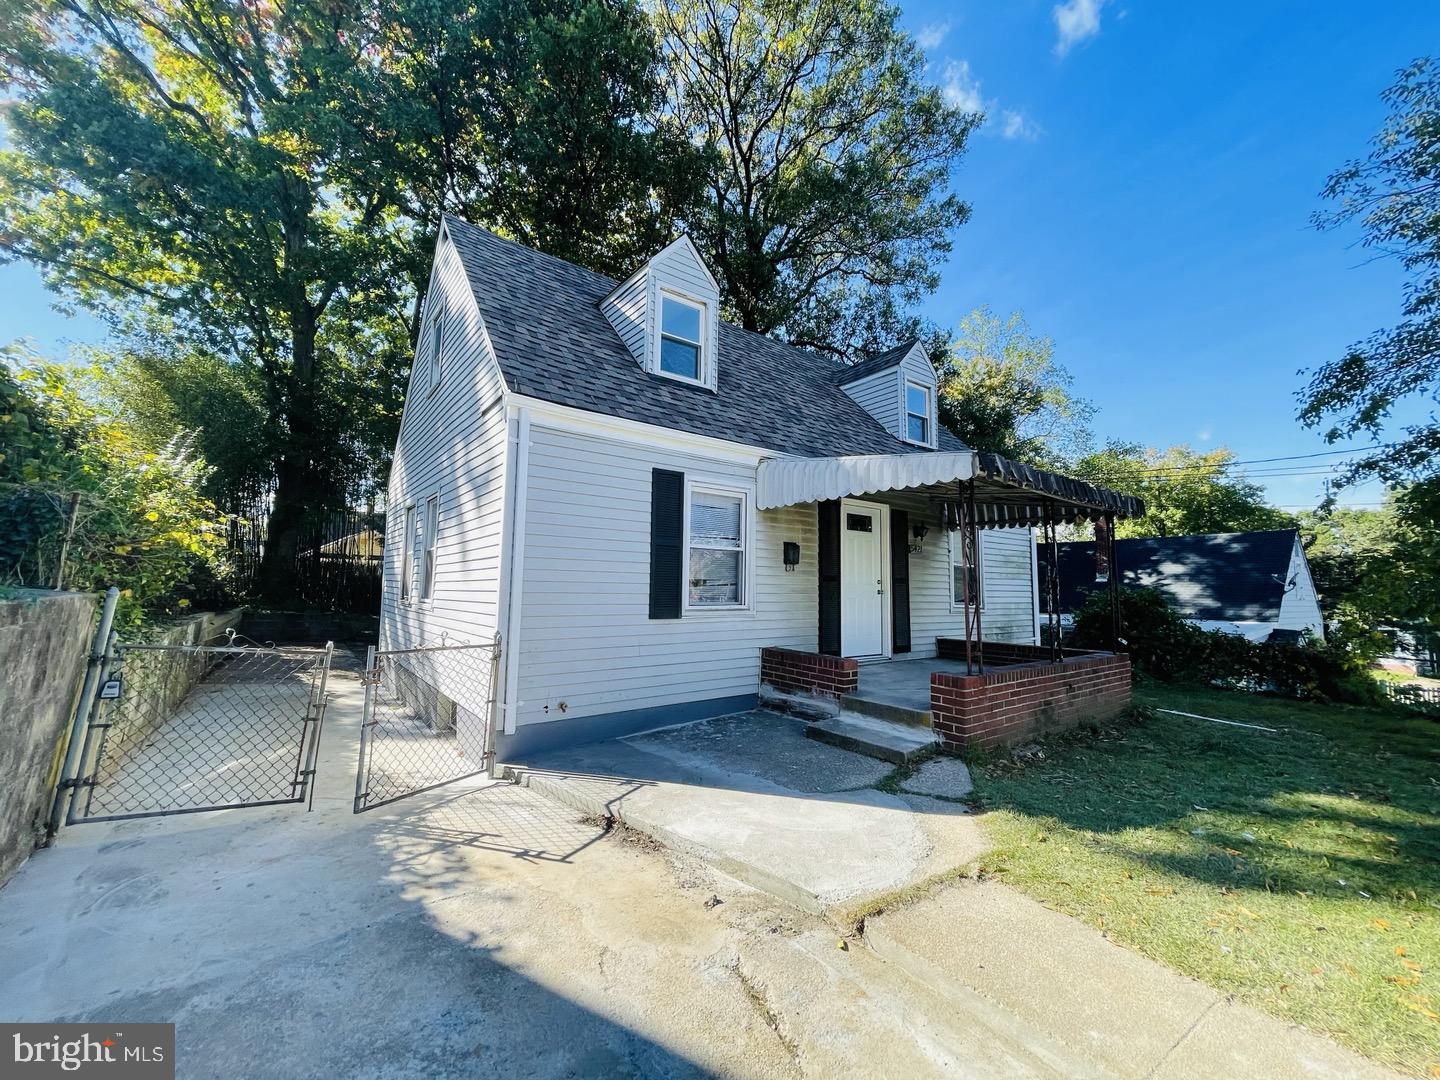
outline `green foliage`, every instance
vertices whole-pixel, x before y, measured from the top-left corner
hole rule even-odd
[[[222,562],[224,527],[213,504],[201,494],[207,466],[181,442],[155,450],[143,448],[123,423],[103,417],[78,393],[69,371],[57,364],[10,361],[0,371],[0,529],[0,581],[12,585],[52,585],[72,493],[81,495],[76,527],[66,560],[65,581],[68,588],[95,591],[114,585],[122,589],[121,624],[180,613],[197,601],[213,601]]]
[[[968,207],[948,190],[950,176],[980,118],[949,106],[925,75],[924,55],[898,24],[899,9],[883,2],[834,0],[667,0],[658,7],[671,91],[667,113],[688,137],[714,156],[701,205],[683,221],[721,281],[726,314],[743,327],[842,355],[892,343],[911,306],[937,286],[937,264],[950,249],[952,231],[968,218]]]
[[[1074,467],[1076,477],[1143,499],[1147,511],[1143,517],[1116,523],[1116,536],[1121,539],[1293,528],[1296,523],[1294,516],[1266,505],[1262,487],[1230,472],[1228,466],[1235,456],[1225,447],[1199,453],[1182,444],[1162,450],[1111,441],[1105,449],[1079,458]]]
[[[1403,401],[1440,400],[1440,219],[1440,182],[1436,176],[1440,155],[1440,63],[1421,57],[1406,67],[1382,97],[1391,110],[1366,159],[1351,161],[1329,177],[1322,194],[1339,208],[1315,215],[1314,224],[1323,230],[1358,222],[1363,234],[1363,244],[1381,256],[1398,258],[1409,276],[1404,290],[1403,320],[1393,328],[1378,331],[1312,373],[1310,383],[1299,393],[1301,421],[1308,426],[1324,426],[1328,442],[1363,435],[1380,437],[1393,410]],[[1435,476],[1440,455],[1440,422],[1432,412],[1427,422],[1408,427],[1397,445],[1361,457],[1347,475],[1351,480],[1374,474],[1390,482],[1408,482],[1416,477]]]
[[[958,330],[933,359],[938,371],[940,418],[966,445],[1027,463],[1057,469],[1090,447],[1090,426],[1095,410],[1091,403],[1071,394],[1072,375],[1054,360],[1054,340],[1033,334],[1020,311],[1003,319],[980,307],[963,319]]]
[[[1201,683],[1239,689],[1262,690],[1297,699],[1375,704],[1382,700],[1368,670],[1380,643],[1355,625],[1339,628],[1328,642],[1307,637],[1302,643],[1254,642],[1237,635],[1204,630],[1185,621],[1158,590],[1125,589],[1120,592],[1122,639],[1136,669],[1164,681]],[[1108,596],[1093,594],[1076,614],[1074,632],[1066,643],[1085,648],[1108,648],[1110,620]]]
[[[1301,534],[1320,600],[1327,617],[1373,632],[1379,628],[1402,629],[1415,635],[1423,644],[1440,638],[1440,545],[1430,507],[1432,482],[1389,494],[1379,510],[1332,508],[1301,516]]]

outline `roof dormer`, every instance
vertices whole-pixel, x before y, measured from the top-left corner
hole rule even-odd
[[[715,391],[717,385],[719,322],[719,287],[689,237],[683,235],[653,257],[603,299],[600,307],[641,367],[651,374]]]
[[[843,390],[868,411],[897,438],[915,445],[933,449],[938,448],[938,383],[934,369],[922,344],[913,340],[861,361],[842,373],[839,381]]]

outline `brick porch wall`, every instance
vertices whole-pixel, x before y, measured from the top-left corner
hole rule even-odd
[[[856,660],[821,654],[765,646],[761,651],[761,683],[786,693],[811,693],[836,698],[855,693],[858,687],[858,664]]]
[[[1131,699],[1131,670],[1128,655],[1092,654],[1065,658],[1060,663],[1034,663],[1002,668],[986,674],[968,676],[935,671],[931,675],[932,726],[948,749],[1006,745],[1074,726],[1084,721],[1109,719],[1127,709]]]
[[[985,641],[983,648],[986,661],[1004,664],[1025,663],[1040,661],[1050,662],[1051,650],[1046,646]],[[966,659],[965,642],[963,638],[938,637],[937,642],[937,656],[942,659],[962,661]],[[1094,650],[1072,649],[1062,649],[1062,657],[1092,655]]]

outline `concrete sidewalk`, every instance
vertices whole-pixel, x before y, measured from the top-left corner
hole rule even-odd
[[[335,674],[314,814],[289,806],[67,827],[56,847],[37,853],[0,892],[0,1018],[11,1021],[174,1022],[180,1078],[495,1078],[952,1076],[991,1080],[1101,1075],[1094,1067],[989,1001],[939,995],[857,944],[842,950],[832,927],[708,869],[511,784],[457,784],[357,816],[350,813],[361,688],[354,676]]]
[[[998,882],[962,881],[917,902],[866,920],[863,937],[876,953],[940,992],[976,992],[1118,1077],[1223,1080],[1246,1077],[1305,1080],[1399,1080],[1399,1075],[1368,1061],[1322,1037],[1233,1001],[1207,986],[1115,944],[1078,920],[1048,909]]]
[[[711,866],[814,914],[855,906],[962,866],[984,850],[984,837],[963,805],[904,791],[874,790],[894,772],[890,765],[805,738],[803,720],[763,710],[728,716],[647,734],[551,752],[512,770],[522,783],[551,798],[589,814],[615,818],[673,848],[701,858]]]

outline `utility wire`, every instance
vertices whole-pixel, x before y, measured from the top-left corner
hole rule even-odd
[[[1150,466],[1139,470],[1142,474],[1163,474],[1193,471],[1224,471],[1238,466],[1308,460],[1330,456],[1365,453],[1371,451],[1392,448],[1399,444],[1392,442],[1363,447],[1260,459],[1243,459],[1218,462]],[[1113,474],[1091,473],[1076,478],[1091,479]],[[1347,461],[1333,464],[1332,468],[1343,468],[1349,466]]]

